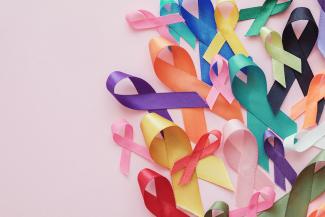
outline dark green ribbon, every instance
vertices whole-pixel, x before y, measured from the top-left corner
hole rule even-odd
[[[277,0],[266,0],[262,6],[243,9],[240,10],[240,16],[239,20],[242,21],[246,20],[255,19],[253,23],[250,28],[246,34],[246,36],[255,36],[259,35],[261,27],[265,26],[265,25],[268,20],[270,16],[278,14],[283,12],[287,9],[288,9],[291,4],[293,0],[289,0],[289,1],[277,4]]]
[[[227,204],[224,202],[215,202],[205,214],[204,217],[228,217],[229,213],[229,208],[228,204]],[[222,212],[220,214],[216,216],[214,215],[213,214],[214,209],[216,211]]]

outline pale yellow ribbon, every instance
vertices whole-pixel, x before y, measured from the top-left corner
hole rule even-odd
[[[245,48],[242,44],[235,32],[235,29],[239,19],[239,11],[237,6],[235,0],[218,0],[216,5],[215,12],[215,18],[218,32],[214,38],[211,42],[204,55],[204,59],[210,63],[213,58],[221,49],[225,42],[227,42],[235,54],[244,54],[245,56],[249,56]],[[223,13],[224,10],[222,8],[226,3],[230,3],[232,5],[232,9],[229,15],[226,17]]]

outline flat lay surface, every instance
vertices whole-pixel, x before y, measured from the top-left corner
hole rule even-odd
[[[116,70],[135,75],[148,81],[157,92],[170,91],[159,80],[153,70],[149,50],[149,40],[158,34],[153,30],[135,32],[128,25],[125,19],[126,14],[143,8],[159,16],[159,1],[147,0],[121,1],[87,0],[51,0],[47,1],[35,0],[28,1],[14,0],[0,3],[0,101],[0,175],[0,216],[9,217],[57,217],[152,216],[145,208],[137,181],[138,172],[143,168],[150,168],[169,178],[168,172],[132,154],[131,158],[130,175],[126,177],[121,174],[119,168],[121,149],[112,139],[110,126],[114,121],[124,118],[133,125],[136,143],[145,145],[140,129],[140,121],[146,112],[131,110],[119,104],[107,91],[105,84],[108,74]],[[273,82],[271,60],[265,49],[260,37],[244,37],[252,21],[238,22],[236,31],[247,50],[257,64],[264,70],[269,90]],[[318,24],[320,7],[317,0],[295,0],[286,12],[271,17],[266,26],[282,34],[291,11],[298,6],[308,6]],[[235,208],[235,201],[232,192],[200,180],[199,182],[204,208],[208,209],[212,203],[218,200],[227,202],[231,208]],[[287,152],[287,159],[299,173],[319,151],[313,148],[303,153]],[[281,108],[288,115],[292,106],[304,97],[296,80]],[[325,62],[316,45],[308,59],[314,75],[325,71]],[[221,130],[226,121],[210,112],[205,112],[209,130],[217,129]],[[182,41],[181,45],[186,49],[194,60],[198,76],[199,69],[198,45],[195,50]],[[238,8],[246,8],[263,4],[264,0],[237,0]],[[182,128],[183,124],[180,110],[169,110],[172,117]],[[236,185],[236,174],[229,170],[232,183]],[[135,91],[126,89],[127,85],[123,82],[116,90]],[[286,193],[276,187],[277,199]],[[304,120],[300,117],[297,122],[300,130]],[[219,148],[216,155],[224,158]],[[303,29],[304,25],[299,23],[296,29]],[[196,5],[186,5],[184,6],[195,9]],[[325,121],[325,114],[320,121]],[[273,176],[273,165],[270,172]]]

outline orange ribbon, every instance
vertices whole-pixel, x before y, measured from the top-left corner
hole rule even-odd
[[[305,115],[304,121],[303,128],[309,128],[314,126],[317,125],[316,120],[317,114],[317,110],[318,102],[323,99],[325,98],[325,74],[319,74],[315,76],[311,82],[309,87],[307,96],[292,107],[291,112],[291,118],[296,119],[304,113]]]
[[[185,49],[168,41],[162,37],[152,38],[149,44],[150,52],[153,65],[157,77],[168,87],[174,91],[179,92],[195,91],[204,99],[206,99],[211,89],[211,87],[197,78],[195,67],[191,57]],[[203,109],[199,108],[188,108],[182,109],[182,113],[186,132],[192,141],[196,142],[203,134],[207,133],[207,128]],[[235,99],[231,104],[221,95],[219,95],[215,104],[211,111],[227,120],[236,119],[243,121],[240,104]],[[168,58],[163,51],[168,51],[168,53],[171,57],[172,62],[171,64]]]

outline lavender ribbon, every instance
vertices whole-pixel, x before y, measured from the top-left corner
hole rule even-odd
[[[276,135],[270,130],[266,130],[264,136],[264,145],[265,151],[268,157],[273,161],[274,165],[274,176],[275,182],[279,187],[285,191],[286,189],[285,179],[287,179],[290,183],[292,185],[294,184],[296,180],[297,174],[285,157],[285,153],[283,143],[280,138]]]
[[[160,93],[156,93],[156,92],[149,83],[142,79],[119,71],[113,71],[109,76],[106,83],[106,86],[109,92],[123,105],[131,109],[138,110],[147,110],[150,112],[154,112],[167,119],[172,120],[167,110],[168,109],[191,108],[209,108],[206,102],[195,92],[178,92]],[[132,83],[136,90],[137,90],[138,94],[128,95],[123,95],[115,93],[115,88],[118,83],[124,79],[129,79]]]
[[[319,3],[321,7],[320,13],[319,30],[319,35],[317,44],[320,51],[325,58],[325,28],[324,30],[325,24],[325,0],[318,0]]]

